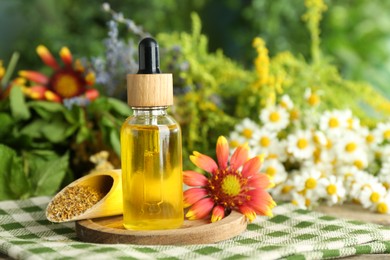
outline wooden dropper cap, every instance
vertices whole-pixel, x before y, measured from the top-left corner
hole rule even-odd
[[[159,51],[157,42],[153,38],[147,37],[142,40],[139,44],[139,70],[137,74],[128,74],[127,77],[128,104],[133,107],[156,107],[173,105],[173,81],[172,74],[161,74],[159,67]]]

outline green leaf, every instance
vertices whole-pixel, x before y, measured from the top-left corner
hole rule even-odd
[[[54,152],[46,151],[46,153],[40,153],[32,154],[29,156],[32,161],[31,170],[31,177],[30,177],[34,191],[33,196],[52,195],[57,192],[63,180],[67,170],[69,162],[69,156],[67,153],[61,157],[57,157]]]
[[[11,116],[7,113],[0,113],[0,120],[1,124],[0,131],[0,137],[8,136],[14,124],[14,121]]]
[[[29,111],[25,101],[24,95],[23,95],[21,87],[17,86],[15,86],[11,89],[10,94],[10,99],[11,113],[13,117],[14,118],[18,120],[25,120],[30,118],[30,111]]]
[[[55,102],[37,101],[33,101],[28,104],[32,109],[33,109],[43,118],[47,120],[54,117],[54,116],[58,116],[59,113],[63,113],[67,109],[62,105],[60,104]]]
[[[45,138],[51,142],[56,143],[62,142],[68,138],[67,131],[69,127],[69,126],[65,121],[60,118],[56,118],[56,119],[47,124],[44,125],[41,130]]]
[[[76,138],[76,143],[78,144],[88,139],[91,135],[89,130],[88,127],[84,126],[82,126],[78,132]]]
[[[29,185],[26,177],[23,171],[23,166],[21,158],[18,157],[15,151],[8,147],[4,145],[0,144],[0,200],[13,199],[17,199],[22,198],[27,196],[29,189]]]
[[[112,98],[108,98],[107,100],[109,105],[111,106],[113,110],[121,115],[126,116],[126,117],[130,115],[131,114],[131,110],[128,104],[125,103],[117,99]]]
[[[110,142],[113,149],[119,156],[120,154],[120,138],[119,131],[118,131],[115,129],[111,129],[109,139],[110,137]]]

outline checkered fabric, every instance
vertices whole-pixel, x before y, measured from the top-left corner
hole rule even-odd
[[[390,253],[390,227],[335,218],[315,212],[297,209],[292,204],[286,204],[276,207],[272,218],[258,217],[255,222],[248,225],[247,231],[232,239],[213,244],[181,246],[149,246],[122,244],[116,245],[108,245],[78,242],[75,231],[74,223],[54,224],[47,221],[45,217],[44,211],[50,199],[49,197],[37,197],[26,200],[0,202],[0,252],[12,258],[21,259],[152,259],[242,259],[246,258],[267,259],[276,259],[280,258],[293,259],[315,259],[332,258],[359,254]]]

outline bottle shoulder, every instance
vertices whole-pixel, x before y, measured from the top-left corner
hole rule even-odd
[[[123,124],[126,125],[175,125],[179,126],[178,125],[177,121],[171,116],[167,114],[165,115],[157,115],[153,116],[145,115],[132,115],[127,118],[124,122]]]

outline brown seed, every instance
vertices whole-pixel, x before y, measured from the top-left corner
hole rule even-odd
[[[75,217],[80,215],[90,208],[103,198],[106,195],[92,187],[88,186],[72,186],[67,188],[60,194],[53,199],[49,205],[47,209],[47,216],[49,220],[57,222],[65,221],[70,220]]]

